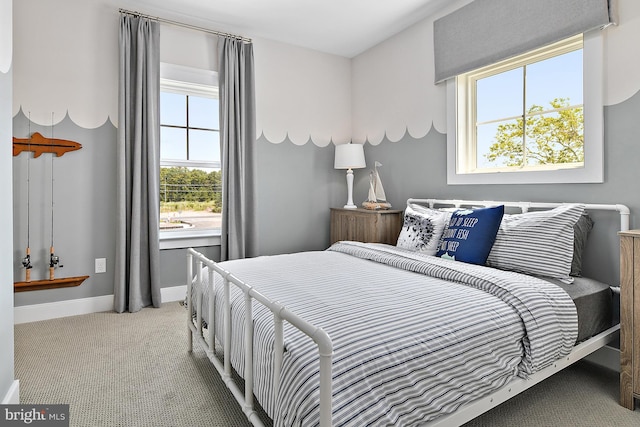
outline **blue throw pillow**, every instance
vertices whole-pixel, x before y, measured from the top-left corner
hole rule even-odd
[[[474,264],[484,265],[491,250],[504,213],[504,205],[494,207],[471,209],[461,209],[454,212],[441,238],[439,249],[436,256]]]

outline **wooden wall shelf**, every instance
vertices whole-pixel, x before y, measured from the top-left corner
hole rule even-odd
[[[39,290],[78,286],[90,276],[79,276],[77,277],[64,278],[48,280],[41,280],[25,282],[14,282],[14,292],[19,292]]]

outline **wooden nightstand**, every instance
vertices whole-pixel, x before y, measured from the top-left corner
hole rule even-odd
[[[395,245],[403,223],[403,210],[370,210],[359,208],[355,209],[335,208],[331,208],[331,244],[341,240],[347,240],[358,241],[368,243],[385,243]]]
[[[619,233],[620,237],[620,278],[621,282],[620,307],[620,347],[621,353],[620,392],[620,404],[630,410],[635,410],[635,399],[640,398],[640,230],[632,230]]]

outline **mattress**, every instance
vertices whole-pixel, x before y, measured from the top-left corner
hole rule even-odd
[[[611,327],[612,325],[613,299],[613,294],[609,285],[590,278],[582,277],[575,277],[573,284],[567,284],[555,279],[544,279],[547,281],[555,284],[565,290],[574,302],[577,311],[578,319],[578,333],[577,342],[585,340]]]
[[[555,286],[530,276],[430,257],[387,247],[352,243],[335,244],[330,251],[264,257],[221,263],[224,267],[271,298],[281,302],[330,334],[334,344],[333,375],[333,422],[340,426],[418,424],[454,411],[463,403],[472,401],[497,389],[517,376],[523,377],[547,366],[570,351],[577,337],[577,323],[575,307],[566,293]],[[271,393],[271,314],[254,305],[254,363],[263,368],[255,372],[254,393],[276,426],[314,426],[318,421],[315,351],[309,340],[285,325],[285,355],[281,377],[283,384],[277,397]],[[231,364],[242,377],[244,369],[242,342],[243,317],[242,296],[232,291],[231,300],[234,343],[231,347]],[[215,297],[217,338],[222,338],[220,298]],[[208,306],[209,287],[204,283],[203,308]]]

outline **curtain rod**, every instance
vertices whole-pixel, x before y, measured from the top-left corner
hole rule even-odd
[[[162,23],[165,23],[190,29],[199,31],[220,36],[228,37],[237,39],[242,41],[246,43],[251,43],[253,39],[229,33],[217,31],[196,26],[175,21],[153,16],[148,15],[135,11],[131,11],[123,9],[119,9],[119,13],[138,16],[155,20]]]

